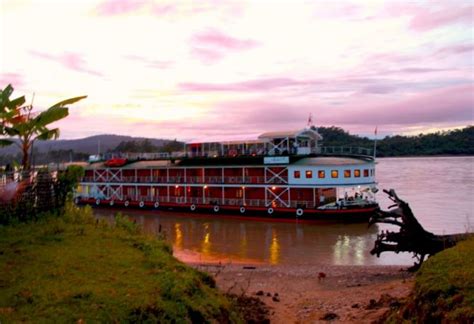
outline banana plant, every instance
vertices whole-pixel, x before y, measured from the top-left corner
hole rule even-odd
[[[22,170],[30,170],[30,155],[35,141],[57,139],[60,132],[59,128],[49,129],[48,125],[64,118],[69,115],[68,105],[75,103],[87,97],[83,96],[67,99],[60,102],[41,112],[33,112],[33,105],[25,105],[25,96],[10,100],[10,97],[13,92],[13,87],[9,85],[4,89],[0,91],[0,134],[3,138],[0,138],[0,146],[16,145],[20,148],[22,155]]]

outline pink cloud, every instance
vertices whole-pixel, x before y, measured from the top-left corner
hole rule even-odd
[[[68,52],[64,53],[60,55],[54,55],[42,52],[31,50],[30,54],[37,57],[55,62],[67,68],[75,71],[89,74],[100,77],[104,75],[97,71],[91,69],[87,67],[87,63],[80,54]]]
[[[2,89],[8,85],[9,84],[10,84],[15,88],[19,88],[23,86],[24,84],[24,76],[17,73],[1,73],[0,76],[0,89]]]
[[[210,30],[206,32],[194,35],[192,40],[196,45],[201,46],[217,48],[231,50],[244,50],[253,48],[258,46],[258,42],[248,39],[240,39],[229,36],[215,30]]]
[[[467,2],[465,3],[433,2],[427,7],[423,7],[414,2],[389,2],[385,7],[385,9],[381,16],[395,17],[398,16],[410,16],[409,27],[416,31],[425,31],[449,25],[458,24],[467,24],[472,26],[472,24],[474,13],[474,7]]]
[[[438,125],[472,125],[474,104],[474,85],[433,90],[402,100],[367,101],[363,105],[356,101],[335,106],[319,103],[311,100],[294,102],[289,101],[283,102],[264,96],[257,100],[225,101],[217,103],[208,109],[203,119],[189,118],[184,121],[149,121],[131,122],[118,117],[110,116],[109,122],[105,124],[93,116],[80,116],[75,108],[70,117],[58,124],[64,131],[65,137],[78,137],[103,133],[125,134],[161,138],[176,138],[183,140],[213,140],[252,138],[265,131],[274,130],[297,129],[304,127],[311,111],[316,125],[328,126],[336,125],[358,133],[370,133],[377,124],[383,134],[402,132],[408,127]],[[87,128],[79,126],[88,124]]]
[[[208,116],[219,116],[219,120],[231,120],[233,125],[238,125],[243,130],[286,129],[303,125],[309,113],[313,113],[316,123],[320,125],[346,125],[361,128],[366,127],[370,128],[374,125],[396,125],[400,127],[434,123],[451,123],[472,124],[474,104],[474,85],[467,85],[433,90],[403,100],[395,101],[368,102],[364,105],[355,102],[334,106],[312,102],[302,103],[281,102],[264,99],[260,100],[223,102],[215,105]],[[210,122],[207,119],[204,123]]]
[[[448,73],[451,69],[441,69],[416,67],[397,69],[375,69],[370,72],[366,72],[355,75],[337,76],[331,79],[304,79],[282,78],[267,78],[247,80],[238,82],[217,84],[213,83],[197,83],[185,82],[178,84],[180,90],[196,92],[222,92],[249,93],[256,92],[267,93],[271,90],[274,95],[285,95],[285,97],[305,97],[317,95],[344,93],[352,93],[354,97],[363,94],[384,95],[382,94],[422,91],[455,85],[472,84],[472,79],[460,76],[452,77],[430,75],[434,73]],[[431,73],[424,79],[420,79],[420,75]]]
[[[471,59],[474,55],[474,45],[472,44],[455,44],[457,45],[448,46],[441,48],[434,53],[435,56],[443,56],[454,55],[465,54],[470,55]]]
[[[220,60],[227,55],[235,52],[249,50],[260,45],[257,41],[249,39],[239,39],[215,30],[208,30],[208,31],[194,35],[191,40],[192,45],[191,54],[196,57],[201,61],[205,63],[212,63]]]
[[[143,7],[147,2],[146,0],[108,0],[101,3],[97,8],[98,14],[106,16],[119,15],[124,14],[135,11]]]
[[[200,92],[212,92],[227,91],[231,92],[248,91],[265,91],[280,88],[310,85],[321,82],[313,80],[306,81],[302,81],[289,78],[268,78],[266,79],[261,79],[249,80],[240,82],[223,84],[197,83],[182,83],[178,85],[182,90]]]
[[[211,64],[220,61],[225,55],[225,54],[219,51],[213,49],[201,48],[192,48],[191,52],[192,56],[196,57],[198,60],[205,64]]]
[[[461,23],[466,23],[472,25],[474,14],[474,6],[458,6],[455,4],[450,4],[449,7],[443,8],[435,11],[433,10],[420,10],[417,15],[415,15],[411,21],[410,26],[413,29],[419,31],[424,31],[440,27],[447,25]]]

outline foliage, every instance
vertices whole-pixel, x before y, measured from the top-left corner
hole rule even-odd
[[[59,128],[47,128],[50,124],[68,116],[69,112],[67,106],[86,98],[86,96],[71,98],[60,102],[43,111],[37,113],[33,112],[33,105],[24,105],[25,101],[24,96],[10,101],[10,97],[13,92],[13,87],[9,85],[4,89],[0,91],[0,135],[5,135],[11,138],[17,137],[19,142],[4,138],[0,139],[0,146],[10,145],[14,144],[20,147],[22,154],[22,166],[24,171],[30,169],[30,153],[36,140],[46,140],[57,139],[59,136]]]
[[[149,153],[158,152],[159,150],[157,146],[153,145],[149,139],[146,139],[142,141],[131,140],[133,141],[122,141],[118,146],[113,149],[113,152],[132,153]]]
[[[420,134],[416,136],[404,136],[398,135],[386,137],[377,141],[377,156],[381,157],[400,156],[444,155],[470,155],[474,154],[474,126],[468,126],[464,128],[456,130],[426,134]],[[331,127],[319,127],[318,131],[323,137],[323,146],[359,146],[369,148],[373,147],[374,141],[368,138],[350,134],[341,128],[333,126]]]
[[[149,139],[142,140],[123,141],[111,151],[113,152],[132,153],[144,153],[167,152],[169,153],[177,151],[182,151],[184,143],[176,140],[171,141],[167,141],[164,145],[160,147],[153,145]]]
[[[85,176],[85,171],[83,167],[75,165],[69,165],[65,171],[59,171],[57,176],[57,180],[55,184],[55,192],[57,200],[57,206],[60,207],[64,206],[67,198],[72,199],[73,191],[77,186],[81,178]]]
[[[0,224],[10,224],[15,223],[28,222],[40,219],[45,212],[56,213],[60,213],[64,207],[67,200],[72,200],[72,194],[79,181],[84,176],[85,170],[80,166],[70,165],[65,171],[59,171],[55,180],[47,169],[38,170],[36,177],[30,177],[30,173],[26,173],[24,180],[9,183],[15,185],[15,193],[12,199],[8,201],[0,200]]]
[[[35,223],[0,228],[0,287],[0,322],[70,322],[136,322],[201,323],[205,322],[224,323],[241,322],[230,301],[219,293],[212,278],[208,275],[188,267],[178,261],[171,255],[169,246],[163,241],[130,232],[119,226],[114,227],[94,219],[90,210],[67,205],[64,217],[51,217]]]
[[[179,141],[177,141],[177,139],[172,140],[174,141],[170,141],[164,144],[162,148],[161,147],[161,152],[165,152],[169,153],[183,151],[184,145],[184,143]]]
[[[474,238],[458,243],[455,247],[445,250],[427,260],[418,271],[413,292],[404,303],[401,308],[393,311],[388,316],[388,322],[397,323],[403,322],[436,323],[472,323],[474,319]]]

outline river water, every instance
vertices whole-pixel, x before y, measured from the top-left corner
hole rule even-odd
[[[378,258],[369,254],[378,231],[392,227],[379,225],[368,228],[366,224],[349,224],[325,222],[303,223],[296,221],[275,222],[270,220],[260,221],[238,217],[221,217],[214,215],[178,213],[179,212],[127,210],[126,214],[137,220],[148,233],[157,233],[159,229],[177,252],[191,253],[201,261],[210,261],[279,264],[390,265],[388,264],[407,265],[412,263],[411,255],[404,253],[397,254],[389,252],[383,254]],[[444,234],[474,231],[474,157],[419,157],[415,158],[378,158],[377,173],[378,188],[383,189],[394,188],[399,196],[409,203],[416,217],[425,228],[437,234]],[[382,208],[386,209],[391,203],[381,189],[377,194],[377,198]],[[96,209],[96,215],[109,217],[114,211],[106,209]]]

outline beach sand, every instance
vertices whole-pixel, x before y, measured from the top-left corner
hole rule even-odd
[[[247,263],[204,261],[200,260],[198,254],[181,252],[175,255],[189,265],[211,274],[215,277],[218,286],[223,292],[249,296],[258,298],[268,306],[271,323],[324,323],[330,320],[336,323],[370,323],[375,321],[392,306],[398,303],[397,299],[408,296],[413,284],[413,275],[405,271],[401,271],[402,266],[347,266],[325,265],[274,265]]]

